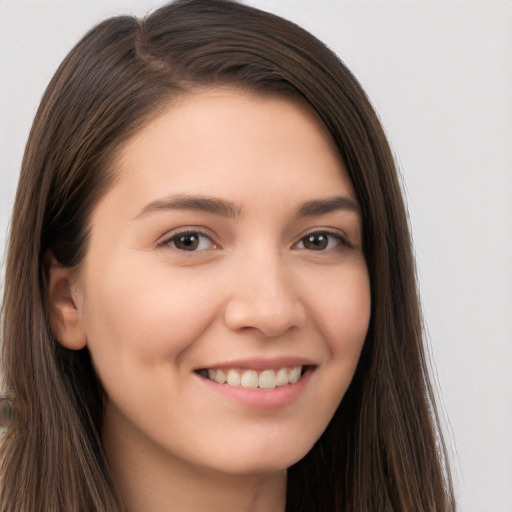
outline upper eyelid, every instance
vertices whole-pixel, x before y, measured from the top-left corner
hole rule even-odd
[[[214,245],[221,247],[221,245],[217,240],[217,235],[207,228],[202,226],[189,225],[191,226],[184,226],[173,229],[167,232],[156,241],[155,246],[159,247],[166,244],[178,235],[187,233],[203,235],[212,241]],[[323,233],[341,239],[347,244],[352,247],[357,246],[350,239],[346,232],[338,228],[318,226],[307,230],[300,234],[291,245],[292,247],[300,242],[307,236],[318,233]]]
[[[338,228],[328,227],[321,227],[317,227],[311,228],[307,230],[300,234],[297,240],[298,241],[302,240],[306,236],[314,234],[321,234],[321,233],[325,234],[330,235],[348,240],[350,236],[343,230]]]
[[[185,226],[173,229],[167,232],[156,241],[155,246],[158,247],[165,245],[169,242],[175,237],[181,234],[185,234],[189,233],[204,236],[211,240],[214,245],[219,245],[215,239],[215,235],[213,234],[207,229],[203,227],[195,226]]]
[[[292,244],[292,247],[297,245],[305,238],[310,235],[319,234],[324,234],[332,236],[340,240],[342,244],[347,246],[349,248],[355,248],[358,246],[352,242],[348,235],[342,230],[335,228],[320,228],[314,228],[303,233],[297,241]]]

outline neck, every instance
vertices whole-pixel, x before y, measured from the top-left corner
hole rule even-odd
[[[113,482],[127,512],[145,512],[149,510],[153,512],[195,512],[201,510],[212,512],[284,512],[286,495],[286,471],[249,475],[230,474],[203,467],[199,467],[171,456],[163,452],[162,448],[152,446],[151,440],[134,445],[125,441],[130,438],[121,432],[109,430],[107,422],[103,431],[103,442]]]

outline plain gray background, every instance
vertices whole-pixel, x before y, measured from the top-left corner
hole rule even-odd
[[[424,313],[430,340],[430,351],[439,384],[446,433],[461,512],[512,512],[512,264],[512,2],[508,0],[455,1],[404,0],[400,1],[290,0],[251,0],[246,2],[292,19],[323,39],[348,65],[364,86],[382,119],[404,178],[417,257]],[[23,150],[35,111],[46,84],[67,52],[92,25],[110,15],[124,13],[142,14],[161,4],[161,0],[0,0],[0,246],[2,253]]]

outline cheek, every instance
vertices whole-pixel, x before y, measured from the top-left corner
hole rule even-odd
[[[328,281],[322,292],[317,294],[316,307],[316,315],[321,329],[329,345],[332,357],[348,358],[357,360],[365,339],[368,328],[371,312],[371,297],[368,273],[364,264],[360,263]]]
[[[152,267],[138,270],[136,257],[122,265],[122,259],[118,257],[115,268],[105,269],[100,280],[98,279],[88,287],[89,292],[85,299],[83,311],[83,318],[88,340],[88,346],[95,361],[102,367],[113,366],[122,369],[123,363],[135,360],[146,365],[155,365],[177,360],[180,354],[188,349],[210,322],[215,313],[215,304],[201,279],[190,279],[186,272],[172,273],[167,267],[156,265]]]
[[[336,278],[331,279],[317,300],[315,315],[317,319],[317,324],[328,346],[328,354],[322,378],[323,389],[330,390],[321,397],[325,410],[330,410],[332,415],[341,401],[353,378],[366,337],[371,313],[371,299],[369,279],[365,265],[358,265],[350,271],[340,275]]]

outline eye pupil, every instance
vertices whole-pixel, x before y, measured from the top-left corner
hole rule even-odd
[[[191,251],[197,249],[199,242],[199,236],[196,234],[192,234],[186,233],[188,234],[181,234],[175,238],[174,243],[175,247],[182,250],[186,250]]]
[[[329,241],[328,236],[322,233],[316,234],[311,234],[305,237],[303,242],[306,249],[317,250],[321,250],[325,249],[328,245]]]

